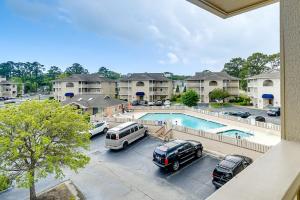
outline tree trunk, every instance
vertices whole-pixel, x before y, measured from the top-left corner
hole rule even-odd
[[[30,200],[37,200],[35,188],[35,184],[34,182],[30,188]]]
[[[30,173],[31,173],[31,177],[33,181],[32,182],[30,188],[30,200],[37,200],[37,198],[35,188],[35,173],[33,169]]]

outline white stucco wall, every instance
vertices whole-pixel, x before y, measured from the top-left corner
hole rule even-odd
[[[273,102],[273,106],[279,107],[281,106],[280,97],[280,79],[274,78],[262,78],[258,79],[252,79],[248,80],[248,96],[250,96],[252,100],[255,107],[263,109],[264,108],[268,105],[269,105],[269,102],[265,99],[262,98],[263,94],[272,94],[274,97]],[[269,80],[273,81],[273,86],[263,86],[264,81],[267,81],[265,80]]]

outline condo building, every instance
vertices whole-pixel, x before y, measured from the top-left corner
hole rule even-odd
[[[62,79],[58,79],[53,81],[53,94],[55,99],[60,101],[64,101],[75,96],[76,95],[98,95],[96,94],[106,95],[111,97],[115,97],[116,95],[116,82],[107,78],[101,76],[97,74],[75,74],[68,77]]]
[[[13,98],[17,97],[18,93],[17,86],[17,84],[7,80],[6,79],[5,77],[0,77],[0,97],[4,97]]]
[[[280,107],[280,72],[278,71],[274,71],[276,72],[271,72],[265,73],[247,78],[248,84],[247,88],[248,87],[247,91],[248,95],[252,100],[253,105],[258,108],[262,109],[267,107],[270,106]]]
[[[196,91],[199,95],[201,104],[202,103],[208,103],[212,101],[210,98],[209,94],[215,89],[222,89],[226,91],[232,96],[238,96],[239,94],[239,79],[231,76],[229,75],[225,72],[197,72],[195,75],[187,79],[186,80],[186,85],[187,89],[191,89]]]
[[[172,81],[166,77],[163,73],[132,73],[134,74],[129,74],[120,79],[119,86],[119,98],[130,102],[135,101],[148,101],[152,102],[154,101],[161,100],[170,99],[173,91]]]

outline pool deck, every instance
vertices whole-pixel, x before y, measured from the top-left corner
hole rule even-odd
[[[219,123],[226,125],[226,127],[224,127],[212,129],[207,130],[207,132],[215,133],[222,132],[235,129],[238,130],[250,133],[254,135],[246,138],[245,139],[249,141],[261,144],[268,145],[272,146],[277,144],[281,141],[280,132],[255,126],[226,119],[216,117],[199,113],[191,112],[192,111],[179,112],[175,110],[173,111],[167,111],[162,110],[158,111],[136,112],[128,113],[118,116],[121,117],[126,117],[131,118],[138,119],[145,115],[149,113],[178,113],[190,115],[196,117],[207,120]]]

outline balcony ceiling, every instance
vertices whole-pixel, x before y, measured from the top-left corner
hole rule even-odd
[[[274,3],[278,2],[280,0],[187,0],[190,2],[210,12],[219,16],[219,17],[226,18],[245,12],[264,6]]]

